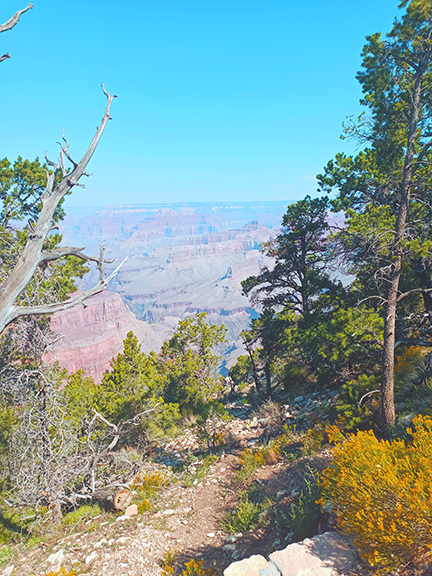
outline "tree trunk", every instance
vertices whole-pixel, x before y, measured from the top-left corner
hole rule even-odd
[[[381,406],[382,418],[385,429],[388,431],[392,428],[395,422],[394,387],[394,365],[395,363],[394,354],[396,319],[396,308],[397,304],[393,294],[397,295],[397,291],[399,282],[399,275],[394,281],[388,295],[387,303],[385,309],[384,336],[383,363],[383,375],[381,387]]]
[[[257,393],[260,394],[262,388],[255,361],[253,357],[253,351],[250,344],[246,342],[245,343],[245,347],[249,355],[251,361],[254,381]]]
[[[392,250],[394,260],[388,283],[385,311],[383,358],[383,374],[381,386],[381,411],[384,428],[388,434],[395,422],[394,387],[394,352],[398,294],[403,257],[403,248],[402,244],[405,236],[408,218],[413,174],[413,162],[417,136],[418,122],[422,104],[421,100],[422,82],[429,64],[431,50],[428,46],[421,63],[416,70],[409,120],[407,142],[399,204],[396,221],[395,235]]]
[[[270,363],[266,361],[264,366],[264,370],[266,379],[267,397],[271,399],[272,395],[271,376]]]
[[[104,489],[98,490],[91,494],[90,496],[93,502],[100,504],[105,510],[120,511],[125,511],[130,504],[133,498],[132,492],[126,489],[118,490],[118,488],[111,489]]]

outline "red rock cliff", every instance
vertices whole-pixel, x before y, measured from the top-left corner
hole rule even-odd
[[[149,330],[147,323],[138,320],[126,305],[120,295],[107,291],[88,300],[82,305],[54,314],[51,320],[51,327],[53,331],[63,336],[62,340],[56,344],[46,357],[49,362],[57,361],[71,373],[81,369],[88,375],[99,381],[104,371],[109,368],[111,358],[123,351],[123,341],[129,331],[133,331],[137,336],[143,347],[144,351],[148,352],[152,349],[159,350],[163,341],[170,333],[170,325],[160,326],[158,330]]]

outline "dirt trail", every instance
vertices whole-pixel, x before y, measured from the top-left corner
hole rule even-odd
[[[245,421],[238,419],[230,423],[230,428],[237,441],[231,453],[223,454],[209,469],[203,478],[187,488],[180,482],[163,489],[153,508],[144,514],[117,521],[112,517],[107,521],[105,516],[81,522],[79,532],[51,545],[39,545],[14,560],[15,576],[44,575],[64,567],[68,571],[74,568],[77,574],[87,574],[91,576],[161,576],[161,560],[166,552],[176,550],[176,563],[179,567],[192,558],[204,561],[204,567],[212,569],[215,575],[222,574],[224,568],[235,559],[244,557],[262,550],[261,534],[259,530],[242,535],[225,549],[228,534],[221,529],[221,520],[238,500],[237,488],[235,484],[235,474],[238,467],[237,455],[258,436],[258,429],[248,428]],[[281,465],[277,464],[269,468],[281,469]]]
[[[230,447],[209,468],[201,480],[196,480],[187,488],[182,480],[163,489],[149,511],[127,519],[115,518],[112,514],[81,521],[72,535],[48,545],[40,544],[29,551],[24,549],[13,558],[14,576],[44,576],[63,567],[68,571],[74,569],[77,575],[100,576],[161,576],[161,559],[169,552],[176,551],[175,574],[181,574],[183,565],[191,559],[203,560],[205,569],[211,568],[215,576],[221,575],[226,567],[235,560],[259,553],[265,556],[274,550],[285,547],[289,543],[273,521],[265,526],[234,537],[221,529],[221,521],[229,510],[234,508],[238,502],[240,488],[235,478],[238,467],[237,456],[248,446],[254,444],[263,433],[263,428],[246,417],[232,419],[227,428],[232,441]],[[281,510],[288,509],[303,482],[302,475],[308,463],[321,469],[330,463],[328,454],[323,453],[318,456],[303,459],[295,464],[282,461],[260,468],[255,476],[254,485],[263,495],[273,496]],[[184,456],[197,445],[197,438],[190,432],[166,446],[166,455]]]

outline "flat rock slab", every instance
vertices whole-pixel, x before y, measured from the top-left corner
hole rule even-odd
[[[224,572],[224,576],[280,576],[280,572],[273,564],[268,562],[262,555],[254,555],[246,559],[232,563]]]
[[[355,563],[355,558],[348,544],[335,532],[328,532],[310,539],[306,539],[299,543],[295,543],[288,546],[283,550],[272,553],[269,557],[269,562],[274,564],[278,569],[282,576],[331,576],[335,574],[340,574],[352,567]]]

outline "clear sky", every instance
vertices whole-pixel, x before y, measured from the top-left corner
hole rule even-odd
[[[78,158],[83,154],[104,112],[105,100],[99,82],[119,96],[112,105],[112,117],[88,170],[94,175],[85,181],[86,189],[75,189],[67,204],[71,206],[194,201],[296,200],[317,191],[314,177],[337,151],[349,151],[354,145],[339,139],[344,118],[359,111],[360,87],[355,79],[366,34],[389,31],[398,12],[398,0],[124,0],[34,0],[34,9],[24,14],[16,28],[0,35],[0,55],[8,51],[13,58],[0,63],[1,90],[0,97],[1,130],[0,157],[42,157],[45,149],[56,158],[63,127],[70,142],[70,152]],[[3,0],[0,4],[0,22],[5,22],[16,10],[25,7],[27,0]]]

